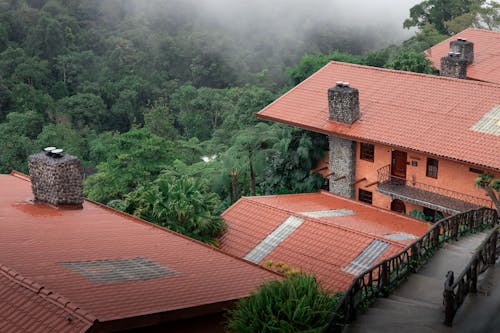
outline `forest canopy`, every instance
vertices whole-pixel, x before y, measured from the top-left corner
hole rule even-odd
[[[253,195],[315,191],[323,185],[322,177],[309,172],[323,156],[327,146],[326,137],[281,125],[260,122],[253,114],[331,60],[427,73],[435,72],[421,52],[460,29],[473,25],[493,28],[498,26],[498,7],[497,2],[446,0],[451,12],[436,5],[444,1],[424,1],[411,8],[405,27],[418,27],[416,33],[401,44],[388,46],[388,33],[371,29],[346,29],[330,18],[330,11],[312,6],[327,3],[323,0],[313,0],[309,7],[293,1],[298,10],[289,12],[278,23],[264,0],[239,6],[240,14],[261,5],[263,9],[259,15],[235,16],[234,8],[206,7],[215,1],[202,2],[187,0],[0,0],[0,144],[0,172],[7,173],[14,169],[27,173],[27,156],[47,146],[58,146],[81,159],[85,167],[85,194],[91,198],[157,221],[175,230],[186,230],[200,239],[208,240],[224,227],[208,228],[208,235],[199,235],[190,227],[171,226],[172,220],[184,220],[171,212],[156,215],[145,211],[147,207],[158,207],[153,194],[169,198],[173,195],[164,185],[166,179],[178,184],[174,191],[189,189],[191,194],[179,202],[179,207],[187,207],[204,198],[210,198],[211,205],[201,206],[211,214],[198,213],[211,219],[243,195]],[[289,10],[292,6],[285,0],[274,3],[279,11]],[[214,15],[221,20],[209,19]]]

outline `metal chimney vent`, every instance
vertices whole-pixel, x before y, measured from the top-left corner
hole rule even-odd
[[[57,158],[61,158],[64,154],[64,150],[59,148],[54,147],[50,146],[52,147],[48,147],[44,148],[45,154],[50,157]]]

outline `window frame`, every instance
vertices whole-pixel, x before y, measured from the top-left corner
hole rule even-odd
[[[426,175],[427,177],[436,179],[438,178],[439,168],[439,160],[434,158],[429,157],[427,158],[426,169]],[[433,162],[433,161],[435,161],[435,166]]]
[[[373,192],[364,190],[362,189],[358,189],[358,201],[366,203],[372,205],[373,203]],[[367,200],[362,200],[364,199],[368,197],[369,195],[369,201],[366,199]]]
[[[374,144],[360,142],[360,159],[363,160],[371,162],[374,162],[375,149]],[[367,151],[368,149],[368,153]]]

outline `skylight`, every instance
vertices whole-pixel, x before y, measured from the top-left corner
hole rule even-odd
[[[353,215],[357,214],[353,211],[348,209],[337,209],[335,210],[322,210],[316,211],[302,212],[301,214],[305,215],[305,216],[317,218],[328,217],[337,217],[344,216]]]
[[[389,247],[389,243],[383,241],[377,240],[373,240],[356,258],[343,269],[343,271],[356,276],[371,267],[375,260]]]
[[[478,132],[500,136],[500,105],[497,105],[494,107],[480,119],[477,123],[473,125],[471,129]]]
[[[178,274],[173,270],[162,266],[146,258],[138,257],[136,258],[98,260],[74,262],[62,262],[61,265],[83,275],[88,279],[98,283],[107,283],[129,281],[146,280]]]
[[[263,259],[270,253],[283,241],[297,229],[304,221],[304,219],[291,215],[286,220],[267,236],[243,258],[255,263],[259,263]]]
[[[412,234],[409,234],[404,232],[400,232],[398,233],[388,234],[384,234],[384,238],[385,237],[392,240],[399,241],[410,240],[417,239],[418,237]]]

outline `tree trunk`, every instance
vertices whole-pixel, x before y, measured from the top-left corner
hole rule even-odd
[[[495,205],[499,218],[500,216],[500,200],[497,196],[492,188],[488,186],[486,186],[484,187],[487,193],[487,194],[491,199]]]
[[[238,175],[236,170],[234,169],[233,168],[230,174],[231,176],[231,199],[232,203],[236,202],[238,199]]]
[[[253,166],[253,155],[251,151],[249,151],[249,161],[250,179],[250,191],[252,196],[255,196],[256,194],[256,185],[255,174]]]

